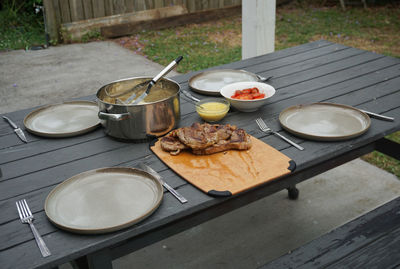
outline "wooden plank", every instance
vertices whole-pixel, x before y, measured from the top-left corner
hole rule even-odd
[[[211,9],[215,8],[219,8],[219,2],[221,1],[211,0],[210,0],[208,4]]]
[[[135,11],[134,4],[135,1],[133,0],[125,0],[126,13],[134,12]]]
[[[84,19],[84,13],[83,6],[81,0],[69,0],[70,5],[71,17],[71,21],[79,21]]]
[[[105,4],[105,0],[92,0],[93,16],[95,18],[103,17],[107,15],[111,15],[111,14],[107,12],[109,12],[109,8],[108,8],[106,13]]]
[[[92,1],[90,0],[82,0],[83,6],[84,15],[84,19],[89,19],[93,18],[93,10]]]
[[[353,268],[357,267],[364,268],[386,268],[396,266],[399,262],[399,233],[400,215],[396,213],[400,204],[400,198],[396,198],[382,206],[364,215],[301,247],[288,254],[281,257],[261,267],[262,269],[275,268],[330,268],[330,265],[335,268]],[[389,261],[386,267],[383,263]],[[380,264],[374,264],[377,260]]]
[[[289,48],[282,50],[277,51],[271,54],[264,55],[261,57],[257,57],[243,60],[227,64],[222,65],[217,67],[212,67],[205,70],[211,70],[225,68],[231,68],[235,69],[246,68],[249,66],[252,66],[258,63],[268,62],[274,59],[280,58],[282,54],[286,57],[299,53],[314,50],[315,48],[327,46],[331,46],[335,45],[325,40],[317,41],[305,44],[307,46],[298,46]],[[286,53],[289,51],[291,53]]]
[[[43,3],[46,21],[47,29],[47,33],[45,34],[48,34],[50,40],[46,40],[48,41],[52,40],[56,42],[60,41],[59,40],[59,36],[58,31],[59,27],[59,23],[57,20],[57,10],[58,6],[54,6],[54,1],[52,0],[44,0]]]
[[[134,5],[134,10],[137,11],[143,11],[144,9],[144,0],[135,0]]]
[[[216,9],[187,14],[180,15],[167,18],[162,18],[149,21],[148,20],[129,23],[125,23],[118,25],[114,25],[101,27],[101,35],[108,38],[111,37],[117,37],[126,35],[130,35],[143,30],[151,30],[162,29],[166,28],[175,27],[189,23],[197,23],[206,21],[210,20],[214,20],[219,17],[231,16],[240,12],[240,6],[236,6],[230,8],[219,10],[221,9]]]
[[[53,151],[35,156],[29,157],[25,159],[2,164],[3,175],[0,183],[6,182],[10,179],[27,175],[38,170],[45,169],[62,165],[79,158],[86,158],[92,155],[96,155],[111,150],[115,150],[124,147],[123,143],[115,141],[109,141],[110,139],[103,138],[87,142],[85,143],[71,146],[65,149],[59,149],[71,155],[68,157],[56,156],[60,153],[59,150]],[[22,169],[18,170],[17,165],[27,165]],[[3,195],[0,195],[0,200],[3,200]],[[95,145],[99,148],[94,149]],[[41,162],[46,162],[46,164],[39,163]],[[119,158],[117,160],[125,161]],[[109,154],[114,155],[111,151]]]
[[[122,14],[126,13],[125,0],[113,0],[114,8],[114,13],[117,14]],[[139,0],[135,0],[137,1]]]
[[[105,16],[110,16],[114,15],[114,13],[113,0],[102,0],[104,3]]]
[[[71,22],[71,15],[70,10],[69,1],[59,0],[60,10],[61,16],[62,20],[61,18],[62,23],[66,23]]]
[[[226,7],[234,5],[233,4],[233,0],[224,0],[224,6]]]
[[[173,3],[175,5],[184,5],[184,1],[182,0],[174,0]]]
[[[90,31],[100,31],[100,27],[110,27],[113,25],[118,25],[122,23],[131,22],[129,23],[143,22],[162,18],[166,18],[178,15],[187,13],[187,10],[181,6],[172,6],[163,8],[150,10],[146,10],[130,13],[116,15],[100,18],[96,18],[88,20],[73,23],[63,24],[62,27],[63,31],[63,36],[64,40],[79,40],[82,36]]]
[[[0,150],[0,165],[20,159],[51,151],[61,147],[66,147],[71,146],[77,143],[82,143],[90,141],[99,139],[106,136],[100,127],[99,130],[86,134],[83,136],[77,137],[73,140],[65,139],[51,139],[42,137],[42,138],[35,136],[36,140],[29,138],[31,137],[27,131],[26,135],[28,139],[29,139],[30,143],[35,143],[35,147],[26,147],[20,150],[16,147],[11,148],[7,147]],[[7,140],[12,139],[15,134],[11,134],[7,137],[1,137],[0,142],[5,144]]]
[[[196,10],[196,0],[187,0],[187,6],[190,13],[195,12]]]
[[[159,8],[164,7],[164,1],[162,0],[154,0],[154,6],[156,9]]]
[[[146,10],[155,9],[155,7],[154,0],[145,0],[145,4]]]
[[[209,4],[208,0],[202,0],[197,2],[201,3],[200,8],[202,9],[200,10],[205,10],[209,9]]]
[[[400,266],[400,226],[397,229],[383,236],[376,241],[352,253],[348,256],[330,265],[325,268],[357,268],[355,267],[364,268],[394,268]],[[400,221],[394,222],[394,226],[400,222]],[[391,218],[386,220],[390,222]],[[361,236],[365,234],[361,234]]]
[[[62,17],[60,8],[60,4],[58,0],[51,0],[53,1],[53,5],[55,13],[57,27],[57,31],[59,31],[59,28],[62,22]],[[57,37],[60,38],[60,37],[61,36]],[[58,34],[59,36],[59,33]]]

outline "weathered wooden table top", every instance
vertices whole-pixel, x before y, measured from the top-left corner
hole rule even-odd
[[[115,258],[127,252],[119,247],[122,242],[128,245],[130,251],[167,237],[270,194],[293,185],[368,152],[376,148],[376,141],[391,133],[400,130],[400,60],[322,40],[213,68],[243,69],[265,77],[274,76],[270,83],[278,90],[269,103],[256,112],[246,113],[231,111],[222,122],[236,125],[295,160],[297,168],[294,173],[239,195],[229,198],[213,198],[200,191],[172,172],[150,151],[148,143],[133,143],[121,142],[106,136],[101,128],[77,137],[53,139],[35,136],[25,132],[30,143],[22,143],[5,121],[0,121],[0,167],[2,173],[0,179],[0,268],[43,268],[52,267],[84,256],[104,252]],[[185,196],[190,201],[183,205],[169,193],[164,191],[164,199],[158,210],[147,219],[127,229],[104,235],[79,235],[62,231],[49,222],[43,209],[46,195],[61,182],[79,173],[97,168],[119,166],[135,167],[143,160],[161,174],[167,182]],[[278,115],[285,108],[298,104],[304,104],[321,101],[344,104],[395,117],[394,122],[373,119],[370,129],[361,136],[343,142],[321,142],[304,140],[283,131],[278,122]],[[49,257],[42,258],[28,225],[21,225],[14,202],[23,198],[27,200],[35,216],[35,224],[53,254]],[[304,147],[305,151],[300,151],[275,136],[261,133],[254,120],[261,116],[270,126]],[[196,113],[193,105],[181,97],[181,126],[186,126],[201,120]],[[5,114],[23,128],[23,118],[35,108]],[[195,72],[174,77],[184,90],[188,90],[188,80]],[[93,100],[95,95],[81,99]],[[201,99],[205,96],[192,93]]]

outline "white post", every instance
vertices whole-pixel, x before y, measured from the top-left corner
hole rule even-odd
[[[242,59],[253,57],[264,54],[274,52],[275,32],[276,2],[277,0],[242,0]]]

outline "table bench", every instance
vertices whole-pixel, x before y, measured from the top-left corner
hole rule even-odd
[[[303,268],[398,268],[400,265],[400,197],[391,201],[344,225],[339,227],[328,233],[265,265],[258,269]]]

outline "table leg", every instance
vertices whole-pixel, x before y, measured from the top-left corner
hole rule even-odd
[[[81,257],[71,262],[72,267],[75,269],[112,269],[112,261],[109,249],[105,249],[89,255]]]
[[[299,195],[299,191],[296,187],[296,185],[292,185],[294,186],[291,186],[287,188],[288,192],[288,195],[289,199],[294,200],[296,200],[297,199]]]
[[[88,266],[89,264],[89,269],[112,269],[112,260],[111,255],[109,249],[105,249],[87,256]]]
[[[70,263],[73,268],[74,269],[87,269],[89,268],[86,256],[82,256],[84,257],[81,257],[77,259],[70,262]]]
[[[391,140],[384,138],[379,139],[381,140],[376,141],[376,145],[375,150],[385,154],[395,159],[400,160],[400,143],[395,142]]]

